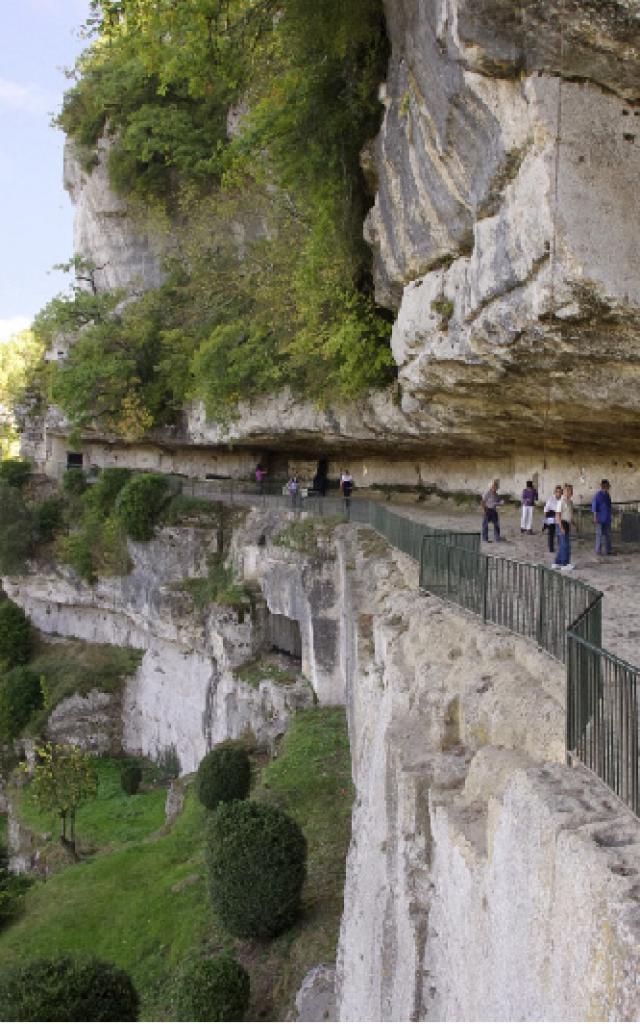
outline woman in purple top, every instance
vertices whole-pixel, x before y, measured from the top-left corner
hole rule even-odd
[[[538,498],[538,493],[533,484],[533,480],[528,480],[522,494],[521,529],[521,533],[533,534],[533,511],[535,503]]]

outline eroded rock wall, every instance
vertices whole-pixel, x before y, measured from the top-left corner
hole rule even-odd
[[[522,1020],[635,1019],[640,1008],[637,980],[638,892],[635,879],[640,869],[640,824],[586,771],[564,767],[564,673],[562,667],[518,639],[487,627],[430,597],[416,597],[413,566],[364,535],[355,551],[350,546],[343,562],[348,595],[348,708],[356,796],[337,969],[338,1004],[340,1020]]]
[[[178,587],[186,578],[207,575],[207,557],[216,550],[217,532],[203,528],[165,528],[150,544],[130,544],[134,570],[126,577],[101,578],[94,586],[87,586],[65,567],[42,567],[27,576],[3,581],[4,589],[28,614],[36,627],[45,633],[138,648],[144,652],[140,667],[124,686],[118,735],[114,735],[113,713],[101,731],[96,699],[63,703],[54,712],[52,726],[56,737],[74,738],[92,749],[122,747],[127,751],[157,758],[174,748],[183,772],[191,772],[214,743],[248,734],[261,745],[271,747],[282,734],[292,713],[316,700],[311,683],[300,673],[298,680],[282,686],[265,676],[249,683],[238,677],[237,669],[265,650],[266,603],[257,597],[253,611],[211,604],[201,613]]]
[[[391,343],[399,370],[403,412],[444,448],[467,454],[490,446],[494,453],[530,448],[532,435],[545,432],[551,450],[579,445],[615,451],[623,428],[626,444],[638,447],[640,418],[637,400],[640,305],[636,188],[640,159],[638,123],[640,28],[637,9],[624,1],[599,4],[439,0],[393,2],[386,5],[393,54],[384,94],[386,112],[373,157],[379,190],[365,230],[374,251],[378,298],[399,311]],[[593,409],[609,408],[608,423],[593,429]]]

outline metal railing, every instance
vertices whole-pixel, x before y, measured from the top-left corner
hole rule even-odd
[[[529,639],[566,666],[566,745],[568,762],[579,761],[600,778],[636,815],[640,816],[639,727],[640,670],[602,649],[602,593],[581,581],[544,566],[481,553],[479,533],[431,527],[371,500],[324,497],[303,491],[293,500],[280,485],[260,488],[235,481],[188,481],[182,491],[193,495],[266,508],[277,507],[321,517],[329,517],[366,524],[381,534],[390,544],[419,563],[421,589],[445,599],[494,624]],[[614,522],[621,531],[625,514],[636,515],[640,502],[614,505]],[[591,515],[586,508],[581,513]]]
[[[600,778],[635,814],[640,816],[639,710],[640,670],[602,649],[602,592],[580,581],[542,566],[484,554],[434,536],[425,536],[422,543],[420,566],[420,584],[424,590],[451,601],[482,618],[536,642],[539,647],[566,665],[566,747],[568,761],[579,761]]]
[[[611,529],[612,535],[617,542],[626,542],[636,543],[640,542],[640,500],[620,502],[612,502],[612,524]],[[595,529],[591,504],[574,505],[574,520],[577,531],[582,536],[586,536]]]

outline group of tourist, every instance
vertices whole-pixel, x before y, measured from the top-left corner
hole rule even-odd
[[[544,506],[542,530],[547,532],[548,550],[556,555],[552,568],[570,572],[574,567],[571,561],[571,533],[574,519],[573,498],[573,486],[567,483],[563,486],[557,484]],[[612,522],[612,506],[609,480],[602,479],[600,488],[593,498],[591,509],[596,530],[595,551],[598,556],[612,554],[611,526]],[[498,494],[498,481],[494,479],[480,499],[483,513],[482,537],[485,542],[489,542],[489,524],[493,525],[494,541],[501,541],[498,507],[503,503]],[[521,534],[533,534],[533,512],[539,495],[532,480],[527,480],[521,496]]]
[[[353,476],[347,468],[340,473],[339,488],[345,503],[345,507],[349,512],[354,484]],[[298,476],[294,473],[289,477],[286,487],[293,509],[299,507],[302,491]],[[258,463],[255,470],[255,478],[259,493],[264,495],[268,472],[261,463]],[[323,497],[326,491],[327,483],[326,474],[318,471],[313,482],[313,491]]]

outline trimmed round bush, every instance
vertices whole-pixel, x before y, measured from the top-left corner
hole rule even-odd
[[[137,541],[148,541],[152,538],[155,526],[167,498],[170,487],[168,479],[164,475],[148,473],[136,476],[123,487],[118,496],[116,503],[116,511],[129,537]]]
[[[24,666],[17,666],[0,677],[0,738],[5,742],[10,742],[18,737],[23,729],[27,724],[33,712],[43,707],[43,696],[39,676]]]
[[[247,801],[219,804],[211,819],[206,849],[210,901],[215,914],[226,929],[236,937],[269,937],[278,934],[291,925],[299,913],[301,893],[306,874],[307,847],[305,837],[296,822],[276,807]]]
[[[213,810],[221,803],[245,799],[249,794],[251,769],[249,758],[245,748],[240,744],[227,741],[216,746],[205,756],[199,764],[196,783],[196,789],[199,800],[207,808]]]
[[[174,988],[173,1000],[176,1019],[187,1021],[243,1021],[248,1008],[250,996],[250,980],[247,972],[232,956],[222,955],[211,959],[200,961],[190,965],[182,970],[177,979]]]
[[[69,495],[80,496],[87,488],[87,480],[84,471],[77,467],[66,469],[62,478],[62,487],[65,493]]]
[[[133,795],[137,794],[142,780],[142,766],[140,762],[134,759],[125,760],[121,767],[120,776],[121,785],[124,792],[129,795]]]
[[[8,459],[0,462],[0,482],[19,489],[28,481],[32,471],[32,465],[30,461],[18,459]]]
[[[0,1019],[7,1021],[117,1021],[128,1022],[138,1020],[139,998],[131,979],[125,971],[110,963],[93,958],[80,960],[69,956],[37,959],[17,967],[7,969],[0,974]]]
[[[1,600],[0,605],[0,668],[8,669],[27,662],[31,653],[32,641],[31,627],[28,619],[22,609],[9,600]]]

